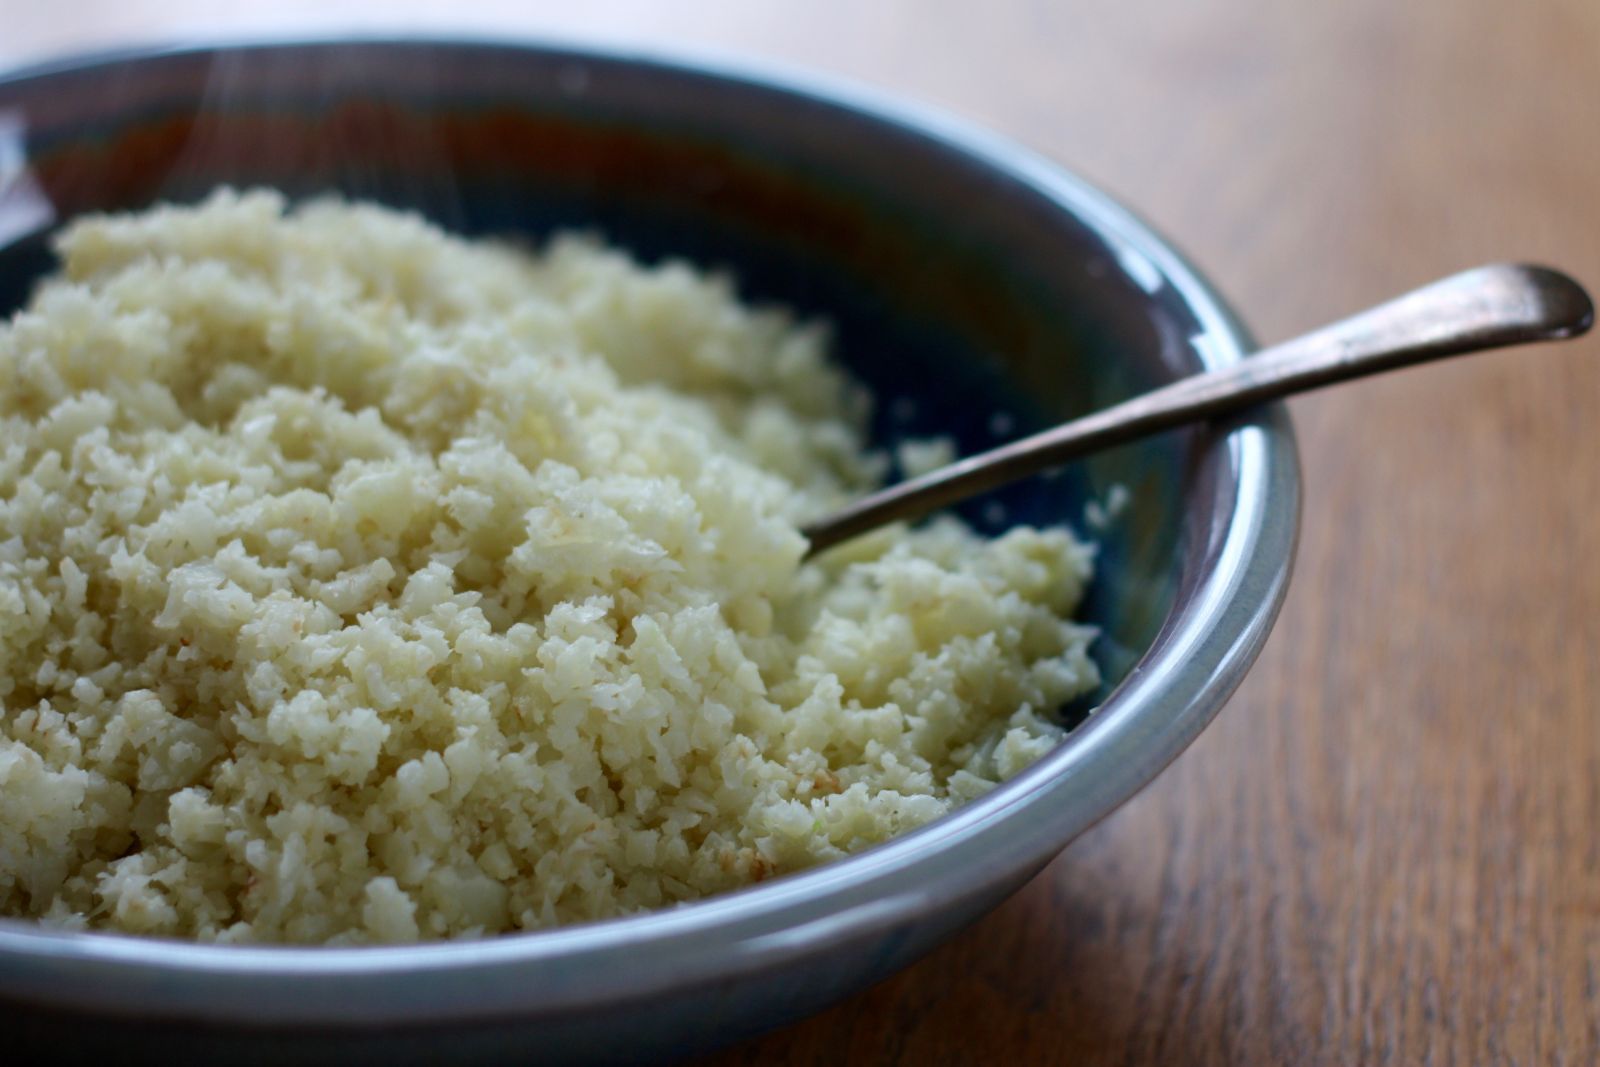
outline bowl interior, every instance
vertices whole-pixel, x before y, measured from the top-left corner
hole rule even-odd
[[[0,155],[26,158],[28,174],[0,187],[0,314],[14,310],[51,263],[49,233],[75,214],[199,198],[219,184],[275,186],[297,197],[332,191],[417,210],[456,231],[537,239],[563,227],[593,230],[651,260],[675,256],[733,273],[745,299],[779,302],[834,323],[838,356],[876,393],[874,436],[884,446],[910,435],[951,434],[963,455],[1115,401],[1202,366],[1195,342],[1204,332],[1187,303],[1139,253],[1116,246],[1037,192],[912,128],[760,86],[613,59],[473,46],[388,43],[186,52],[65,69],[0,86]],[[964,515],[982,529],[1066,522],[1084,532],[1085,506],[1124,486],[1128,508],[1104,529],[1086,531],[1102,548],[1083,617],[1104,629],[1094,651],[1106,677],[1101,690],[1065,714],[1074,719],[1107,695],[1151,645],[1197,567],[1192,545],[1205,544],[1230,488],[1182,433],[1120,449],[968,505]]]

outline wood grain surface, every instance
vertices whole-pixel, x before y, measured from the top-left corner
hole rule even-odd
[[[1486,356],[1340,389],[1293,403],[1306,475],[1305,527],[1289,603],[1258,666],[1214,726],[1150,788],[1069,849],[1015,899],[907,971],[811,1019],[709,1060],[715,1064],[1597,1063],[1600,1057],[1600,341]],[[529,3],[285,2],[247,16],[224,15],[211,0],[112,0],[67,4],[8,3],[0,62],[176,33],[355,26],[494,28],[714,48],[831,70],[963,113],[1046,153],[1111,189],[1189,251],[1269,341],[1461,267],[1499,258],[1549,260],[1600,287],[1600,4],[1593,0],[1347,0],[1328,4],[1203,0],[1111,4],[874,2],[615,4],[557,14]]]

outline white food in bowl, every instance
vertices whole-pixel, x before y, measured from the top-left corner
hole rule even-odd
[[[289,211],[274,193],[218,194],[202,206],[79,221],[62,238],[65,267],[0,336],[0,913],[67,925],[213,940],[355,943],[479,935],[599,918],[690,900],[838,857],[927,822],[1026,766],[1059,740],[1049,713],[1096,683],[1089,628],[1070,622],[1093,558],[1067,531],[1018,528],[991,542],[951,520],[875,535],[805,565],[798,525],[872,483],[881,465],[864,444],[865,398],[829,360],[824,332],[739,303],[729,282],[677,264],[647,269],[587,238],[559,238],[540,254],[450,237],[407,215],[329,201]]]

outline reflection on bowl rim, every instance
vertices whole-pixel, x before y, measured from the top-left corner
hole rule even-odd
[[[660,992],[764,972],[872,931],[889,936],[921,915],[982,892],[996,870],[1032,870],[1135,793],[1192,741],[1229,696],[1262,645],[1284,595],[1298,530],[1300,478],[1293,436],[1283,406],[1273,405],[1196,440],[1233,471],[1240,491],[1233,513],[1220,517],[1210,569],[1099,711],[1055,751],[990,794],[922,828],[843,860],[763,884],[652,913],[473,941],[358,947],[241,946],[58,931],[15,920],[0,920],[0,996],[56,1005],[91,1001],[96,1009],[255,1025],[462,1021],[545,1014],[639,1000]],[[1122,269],[1147,287],[1171,286],[1203,326],[1196,347],[1209,367],[1233,363],[1252,348],[1247,335],[1216,294],[1168,243],[1105,194],[1029,150],[943,114],[830,76],[694,53],[571,42],[432,35],[297,37],[139,47],[74,56],[0,73],[1,84],[113,62],[199,52],[351,44],[491,48],[614,61],[762,86],[907,129],[1014,179],[1076,217],[1115,251]]]

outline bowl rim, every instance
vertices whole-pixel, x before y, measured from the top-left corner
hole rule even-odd
[[[79,1010],[223,1024],[349,1026],[533,1017],[638,1002],[664,992],[756,975],[865,937],[907,927],[921,916],[982,897],[996,869],[1029,873],[1143,787],[1193,740],[1231,694],[1266,640],[1287,588],[1300,522],[1300,477],[1296,444],[1285,406],[1276,402],[1196,436],[1196,453],[1216,457],[1232,471],[1238,490],[1211,565],[1169,615],[1154,643],[1078,734],[1008,783],[927,826],[848,858],[766,883],[657,912],[479,940],[359,947],[228,945],[47,929],[25,921],[0,919],[0,999]],[[667,77],[697,76],[777,93],[916,135],[1022,185],[1073,216],[1114,250],[1121,270],[1173,288],[1201,327],[1196,346],[1207,369],[1233,364],[1255,347],[1237,317],[1181,253],[1127,208],[1055,162],[966,120],[840,76],[700,49],[604,43],[595,40],[428,32],[192,39],[83,52],[0,71],[0,87],[113,63],[203,54],[344,47],[486,49],[653,68]]]

